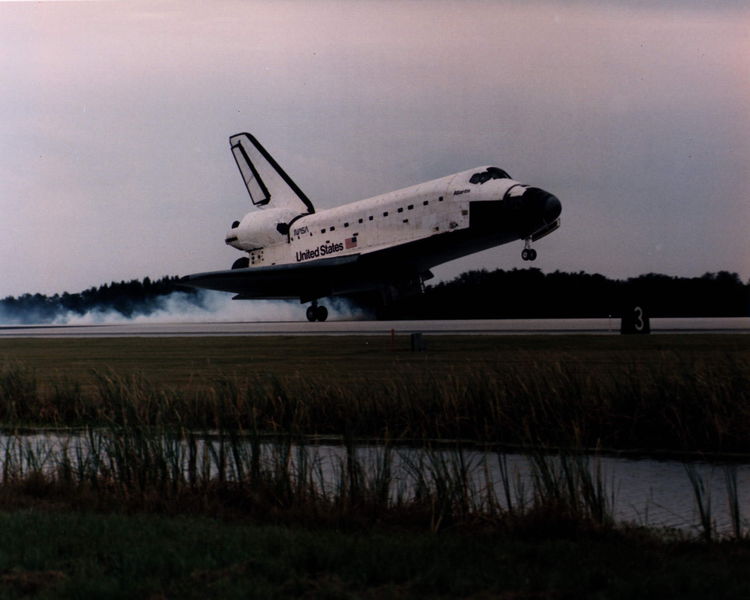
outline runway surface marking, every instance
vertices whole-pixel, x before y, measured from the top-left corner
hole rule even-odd
[[[619,318],[606,319],[528,319],[412,321],[329,321],[324,323],[294,322],[209,322],[137,323],[66,325],[0,325],[0,338],[116,337],[243,336],[276,335],[381,335],[420,332],[425,334],[462,335],[579,334],[619,334]],[[653,318],[651,322],[652,333],[750,333],[750,318]]]

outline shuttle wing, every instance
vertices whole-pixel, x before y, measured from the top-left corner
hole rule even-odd
[[[273,298],[277,299],[300,298],[303,302],[322,297],[343,293],[347,291],[341,284],[356,279],[356,266],[359,260],[359,254],[350,256],[326,258],[298,264],[286,264],[270,266],[234,269],[193,274],[183,277],[180,281],[180,285],[237,293],[236,299]]]
[[[309,199],[258,141],[255,137],[247,133],[238,133],[229,138],[232,152],[241,174],[252,203],[259,208],[284,208],[297,210],[301,213],[314,213],[315,209]]]
[[[412,286],[414,281],[432,278],[429,268],[438,262],[434,260],[434,256],[441,256],[441,248],[435,244],[434,237],[398,246],[389,246],[362,254],[325,258],[297,263],[268,266],[241,268],[192,274],[182,278],[179,283],[184,286],[236,293],[235,299],[299,299],[302,303],[330,296],[350,296],[391,286],[395,289],[404,285]]]

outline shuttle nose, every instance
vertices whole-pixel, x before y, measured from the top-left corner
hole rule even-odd
[[[546,224],[551,224],[561,215],[561,204],[558,198],[551,194],[539,188],[530,187],[526,189],[524,196],[525,204],[529,213]]]
[[[540,188],[524,186],[520,184],[514,184],[506,192],[502,200],[498,202],[472,202],[470,213],[470,228],[479,231],[496,231],[498,227],[523,239],[530,238],[543,232],[553,231],[559,224],[558,220],[562,209],[560,200],[552,194]]]
[[[561,204],[559,200],[556,196],[549,194],[545,202],[544,211],[544,218],[547,223],[552,223],[560,216],[561,212]]]

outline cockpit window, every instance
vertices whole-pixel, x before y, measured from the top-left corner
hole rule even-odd
[[[469,180],[471,184],[483,184],[490,180],[497,179],[511,179],[510,175],[505,171],[497,167],[488,167],[485,171],[474,173]]]

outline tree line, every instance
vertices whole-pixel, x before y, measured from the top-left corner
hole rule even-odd
[[[423,294],[402,299],[389,308],[389,316],[396,318],[559,318],[619,316],[623,311],[636,304],[643,306],[652,317],[689,317],[750,316],[750,282],[744,284],[737,274],[723,271],[692,278],[683,278],[657,274],[648,274],[624,280],[611,279],[599,274],[554,272],[546,274],[537,268],[506,270],[474,270],[466,272],[449,281],[427,286]],[[149,279],[114,282],[78,292],[51,295],[28,294],[0,299],[0,321],[7,323],[49,323],[94,312],[109,313],[129,318],[165,310],[167,299],[178,293],[184,305],[204,308],[205,294],[198,290],[181,287],[177,276],[167,276],[155,281]]]
[[[441,318],[574,318],[619,316],[634,305],[643,306],[652,317],[720,317],[750,316],[750,282],[744,284],[737,274],[723,271],[692,278],[673,277],[659,274],[648,274],[624,280],[611,279],[599,274],[555,272],[546,274],[537,268],[506,270],[475,270],[464,273],[452,280],[427,287],[423,296],[404,300],[397,309],[400,317]]]
[[[56,294],[49,296],[42,294],[26,294],[16,297],[8,296],[0,301],[0,321],[15,323],[51,323],[74,316],[81,316],[91,313],[112,314],[127,318],[151,314],[165,308],[167,298],[177,291],[184,296],[185,301],[198,307],[204,306],[202,296],[197,290],[179,287],[177,283],[180,278],[176,276],[166,276],[155,281],[147,277],[141,280],[113,282],[96,287],[92,287],[81,292]]]

